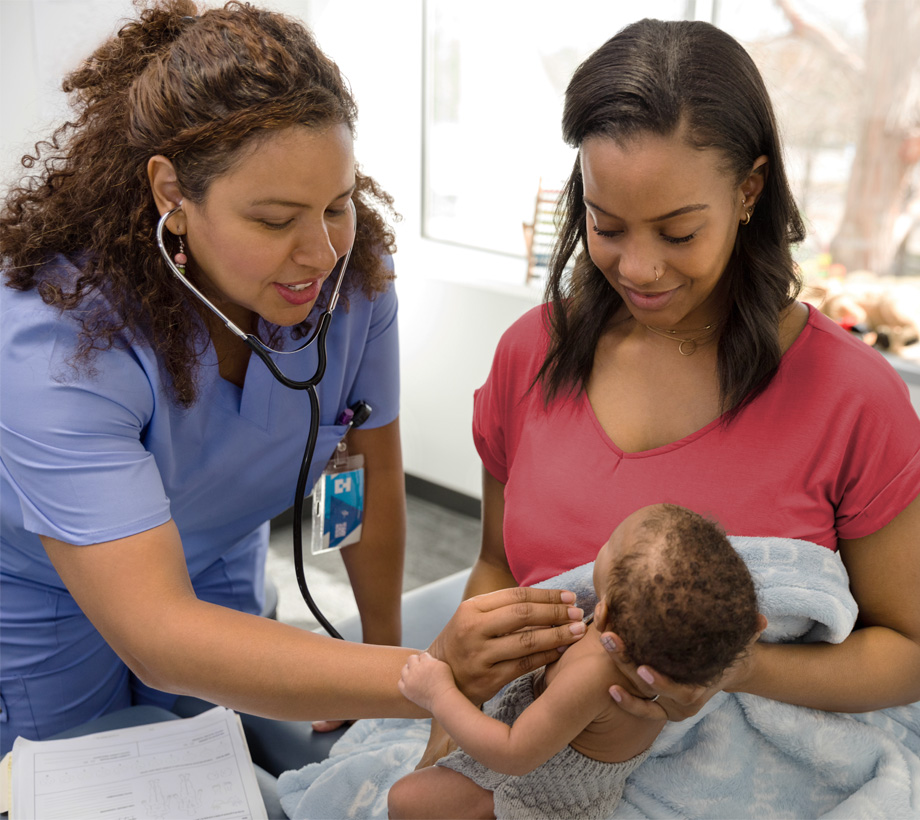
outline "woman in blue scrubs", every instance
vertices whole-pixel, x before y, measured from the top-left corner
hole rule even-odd
[[[24,164],[32,173],[8,194],[0,218],[5,285],[2,291],[2,427],[0,603],[0,744],[5,752],[18,734],[38,740],[131,704],[151,703],[170,708],[178,694],[194,695],[247,713],[298,720],[421,715],[397,693],[396,680],[409,651],[398,648],[405,520],[398,414],[397,306],[390,257],[396,245],[383,216],[392,202],[373,180],[357,171],[352,149],[356,106],[338,70],[299,23],[238,3],[201,13],[190,0],[165,0],[143,12],[64,80],[74,106],[74,116]],[[342,297],[327,339],[329,364],[319,389],[320,429],[308,491],[347,429],[337,422],[343,410],[362,399],[374,407],[369,422],[347,434],[349,454],[364,454],[367,479],[363,538],[343,553],[360,611],[365,644],[347,644],[260,617],[269,519],[290,507],[309,421],[307,396],[279,385],[248,348],[192,297],[159,257],[154,231],[161,215],[179,207],[167,223],[166,241],[191,280],[239,327],[280,349],[298,348],[329,298],[334,271],[355,239]],[[540,665],[580,634],[565,625],[580,615],[560,592],[514,590],[465,603],[431,651],[465,656],[463,688],[484,698],[530,665]],[[281,366],[293,379],[308,379],[316,365],[315,347],[285,359]],[[515,636],[521,626],[564,625]]]

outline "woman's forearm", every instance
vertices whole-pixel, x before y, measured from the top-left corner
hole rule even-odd
[[[504,486],[483,467],[482,472],[482,507],[481,546],[479,555],[471,571],[464,593],[465,599],[500,589],[505,589],[519,586],[511,572],[504,546]]]
[[[200,600],[195,596],[175,524],[170,522],[124,539],[78,547],[48,538],[42,539],[54,566],[81,609],[121,659],[147,684],[166,691],[197,696],[235,709],[274,718],[303,720],[391,716],[420,716],[424,713],[401,696],[396,683],[410,650],[347,643],[274,621]]]
[[[920,701],[920,598],[917,594],[917,580],[920,575],[920,500],[919,496],[890,522],[875,533],[853,540],[840,539],[839,549],[858,608],[861,627],[856,629],[840,644],[759,646],[755,652],[748,683],[740,689],[787,702],[819,709],[844,712],[863,712]]]
[[[485,561],[480,557],[473,566],[464,591],[464,599],[494,591],[519,586],[512,574],[507,569]]]
[[[365,508],[361,539],[358,543],[345,548],[342,553],[360,615],[363,639],[367,643],[397,645],[401,644],[401,602],[406,534],[406,512],[405,479],[402,464],[398,419],[383,427],[351,430],[347,438],[349,452],[362,454],[365,460],[366,480]]]
[[[841,644],[814,644],[798,645],[761,643],[756,646],[746,681],[728,691],[742,691],[793,704],[821,710],[853,713],[869,711],[920,701],[920,645],[895,631],[884,627],[868,627],[856,630]]]
[[[384,522],[368,521],[360,542],[344,549],[342,555],[355,598],[362,626],[363,640],[367,643],[400,645],[402,637],[401,618],[405,536],[405,517],[395,511]]]
[[[150,685],[169,691],[197,696],[240,711],[283,720],[354,719],[365,717],[423,717],[425,712],[401,696],[397,687],[400,671],[411,651],[397,647],[373,646],[337,640],[285,624],[195,600],[189,605],[189,616],[159,624],[159,638],[153,639],[134,657],[133,670]],[[195,626],[181,628],[180,620]],[[221,637],[233,634],[233,642]]]

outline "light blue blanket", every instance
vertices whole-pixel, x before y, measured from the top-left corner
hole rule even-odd
[[[885,818],[920,818],[920,704],[855,715],[822,712],[748,695],[719,693],[692,719],[668,724],[654,744],[648,760],[630,777],[623,798],[611,818]],[[414,768],[427,742],[427,720],[359,720],[335,745],[328,760],[282,774],[278,789],[285,812],[293,819],[386,818],[386,794],[393,782]],[[732,542],[749,566],[757,584],[760,608],[771,623],[763,639],[771,642],[842,641],[853,628],[857,607],[849,591],[847,574],[838,556],[825,548],[793,539],[732,537]],[[588,612],[595,604],[589,563],[539,585],[574,590],[580,603]]]

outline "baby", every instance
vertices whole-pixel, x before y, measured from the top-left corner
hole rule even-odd
[[[594,564],[593,579],[598,602],[593,614],[594,628],[562,655],[559,661],[511,682],[500,695],[489,717],[458,691],[449,666],[425,653],[410,657],[398,686],[406,697],[431,712],[460,747],[432,766],[414,771],[394,784],[387,799],[391,819],[413,818],[608,818],[621,798],[627,776],[646,758],[650,746],[667,722],[663,709],[660,721],[636,718],[619,708],[608,693],[615,683],[638,695],[631,681],[618,671],[599,641],[604,631],[613,630],[623,639],[628,657],[637,665],[646,663],[680,683],[708,685],[741,656],[758,631],[757,593],[746,566],[718,525],[682,507],[660,504],[642,508],[623,520],[600,550]]]

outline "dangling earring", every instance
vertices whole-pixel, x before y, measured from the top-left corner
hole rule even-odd
[[[186,265],[188,261],[185,251],[184,241],[181,234],[178,236],[179,242],[179,251],[174,256],[174,261],[176,266],[182,274],[184,274]]]

